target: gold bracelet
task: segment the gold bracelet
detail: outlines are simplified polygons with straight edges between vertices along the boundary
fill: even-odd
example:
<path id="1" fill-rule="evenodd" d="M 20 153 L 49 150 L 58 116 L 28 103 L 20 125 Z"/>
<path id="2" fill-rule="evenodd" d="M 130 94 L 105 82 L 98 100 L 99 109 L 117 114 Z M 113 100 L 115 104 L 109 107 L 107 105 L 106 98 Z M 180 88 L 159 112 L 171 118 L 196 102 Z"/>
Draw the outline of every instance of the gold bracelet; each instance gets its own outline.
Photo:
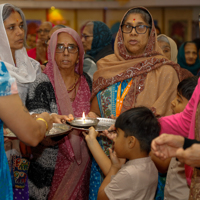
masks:
<path id="1" fill-rule="evenodd" d="M 45 120 L 42 118 L 37 118 L 36 121 L 39 120 L 45 122 L 46 128 L 46 132 L 48 129 L 48 125 L 46 121 L 47 120 Z"/>

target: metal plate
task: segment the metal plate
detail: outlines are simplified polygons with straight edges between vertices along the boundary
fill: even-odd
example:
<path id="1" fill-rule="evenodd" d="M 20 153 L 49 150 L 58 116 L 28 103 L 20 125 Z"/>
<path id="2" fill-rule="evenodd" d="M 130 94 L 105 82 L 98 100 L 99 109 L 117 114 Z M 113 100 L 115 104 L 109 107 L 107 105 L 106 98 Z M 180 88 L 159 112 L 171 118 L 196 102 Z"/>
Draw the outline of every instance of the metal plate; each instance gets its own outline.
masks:
<path id="1" fill-rule="evenodd" d="M 67 121 L 66 123 L 74 127 L 81 128 L 88 128 L 92 126 L 96 126 L 98 124 L 99 120 L 100 119 L 97 119 L 86 117 L 84 121 L 82 117 L 79 118 L 73 118 L 75 119 L 71 121 Z"/>
<path id="2" fill-rule="evenodd" d="M 46 136 L 49 137 L 55 137 L 59 135 L 66 134 L 72 129 L 72 127 L 66 124 L 63 124 L 53 123 L 53 126 L 51 130 L 47 132 L 46 131 Z M 6 130 L 8 134 L 4 134 L 5 137 L 16 138 L 18 137 L 12 132 L 11 131 L 11 130 L 7 128 Z"/>
<path id="3" fill-rule="evenodd" d="M 5 137 L 16 138 L 18 137 L 12 132 L 11 131 L 11 130 L 7 128 L 5 129 L 7 133 L 8 134 L 4 134 Z"/>
<path id="4" fill-rule="evenodd" d="M 110 128 L 111 125 L 115 124 L 116 119 L 115 121 L 115 119 L 105 118 L 97 118 L 99 121 L 97 125 L 95 126 L 94 127 L 96 131 L 101 132 Z M 88 128 L 84 128 L 72 127 L 72 128 L 80 130 L 89 131 L 89 130 Z"/>
<path id="5" fill-rule="evenodd" d="M 72 129 L 72 127 L 66 124 L 53 123 L 53 128 L 48 132 L 46 132 L 46 136 L 53 137 L 64 134 L 68 135 L 70 130 Z"/>

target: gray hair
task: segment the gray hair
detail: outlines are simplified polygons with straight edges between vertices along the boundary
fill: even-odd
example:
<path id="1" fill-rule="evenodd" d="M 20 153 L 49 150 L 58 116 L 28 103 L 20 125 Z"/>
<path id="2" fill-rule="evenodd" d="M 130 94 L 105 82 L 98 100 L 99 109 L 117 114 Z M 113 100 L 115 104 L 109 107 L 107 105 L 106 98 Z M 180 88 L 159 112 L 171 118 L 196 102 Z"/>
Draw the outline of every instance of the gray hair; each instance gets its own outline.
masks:
<path id="1" fill-rule="evenodd" d="M 9 4 L 5 4 L 3 8 L 2 17 L 4 22 L 9 16 L 10 16 L 13 11 L 15 11 L 19 13 L 22 19 L 23 23 L 23 28 L 25 33 L 24 38 L 24 46 L 27 46 L 26 43 L 27 27 L 26 20 L 24 14 L 21 9 L 13 5 Z"/>
<path id="2" fill-rule="evenodd" d="M 168 38 L 163 35 L 159 35 L 157 38 L 157 41 L 160 41 L 168 43 L 170 45 Z"/>
<path id="3" fill-rule="evenodd" d="M 57 24 L 59 25 L 55 25 L 52 29 L 57 29 L 65 28 L 69 27 L 61 24 Z"/>
<path id="4" fill-rule="evenodd" d="M 150 26 L 152 26 L 152 20 L 150 14 L 145 10 L 141 8 L 135 8 L 130 10 L 129 10 L 125 16 L 122 22 L 122 24 L 124 24 L 127 18 L 130 14 L 135 13 L 140 14 L 144 21 Z M 151 29 L 150 27 L 150 31 L 151 33 Z"/>

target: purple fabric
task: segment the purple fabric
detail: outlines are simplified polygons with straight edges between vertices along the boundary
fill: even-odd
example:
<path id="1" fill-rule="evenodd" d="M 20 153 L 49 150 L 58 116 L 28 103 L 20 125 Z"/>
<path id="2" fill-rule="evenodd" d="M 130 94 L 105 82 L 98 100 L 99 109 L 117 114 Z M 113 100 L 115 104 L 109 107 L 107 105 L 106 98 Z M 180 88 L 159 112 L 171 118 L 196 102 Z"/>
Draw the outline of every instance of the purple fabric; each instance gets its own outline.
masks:
<path id="1" fill-rule="evenodd" d="M 28 185 L 28 178 L 27 178 L 25 186 L 23 189 L 19 188 L 13 188 L 13 200 L 29 200 L 29 196 Z"/>

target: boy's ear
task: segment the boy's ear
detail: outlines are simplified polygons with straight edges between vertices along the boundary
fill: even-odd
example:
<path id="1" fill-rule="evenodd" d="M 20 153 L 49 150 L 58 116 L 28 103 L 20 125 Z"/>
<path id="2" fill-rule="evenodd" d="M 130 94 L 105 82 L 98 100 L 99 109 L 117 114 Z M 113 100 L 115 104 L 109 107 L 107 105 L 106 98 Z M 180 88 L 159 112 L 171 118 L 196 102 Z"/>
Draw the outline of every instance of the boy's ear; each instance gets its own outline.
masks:
<path id="1" fill-rule="evenodd" d="M 131 149 L 135 146 L 136 142 L 136 138 L 133 136 L 129 136 L 128 139 L 128 147 Z"/>

